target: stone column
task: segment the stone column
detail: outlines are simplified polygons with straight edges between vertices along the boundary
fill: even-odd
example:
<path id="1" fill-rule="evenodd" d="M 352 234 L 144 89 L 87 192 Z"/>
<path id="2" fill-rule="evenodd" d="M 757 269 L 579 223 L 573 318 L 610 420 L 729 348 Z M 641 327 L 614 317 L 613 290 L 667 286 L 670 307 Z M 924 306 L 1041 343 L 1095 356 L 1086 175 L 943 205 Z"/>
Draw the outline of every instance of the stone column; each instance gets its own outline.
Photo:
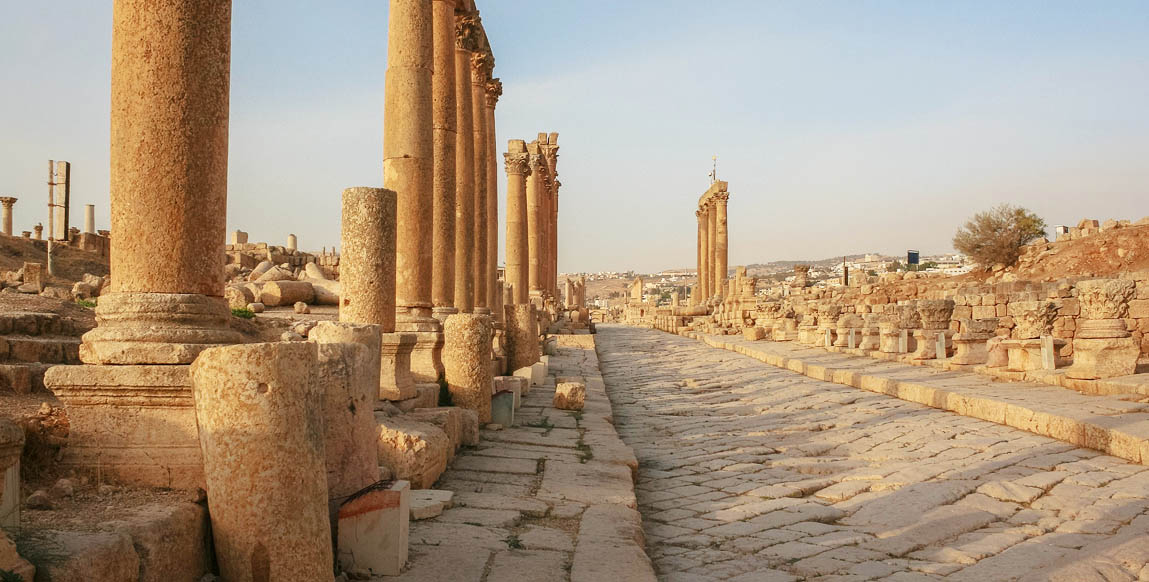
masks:
<path id="1" fill-rule="evenodd" d="M 43 240 L 43 232 L 44 228 L 42 224 L 38 224 L 33 227 L 35 240 Z"/>
<path id="2" fill-rule="evenodd" d="M 188 364 L 207 346 L 239 342 L 239 335 L 228 327 L 231 316 L 223 297 L 226 217 L 231 3 L 190 0 L 117 0 L 114 6 L 111 97 L 111 230 L 121 234 L 111 251 L 112 292 L 103 296 L 96 310 L 97 328 L 85 334 L 80 353 L 82 361 L 95 364 Z"/>
<path id="3" fill-rule="evenodd" d="M 498 99 L 502 93 L 502 82 L 498 79 L 491 79 L 485 85 L 485 150 L 487 215 L 486 226 L 486 276 L 488 307 L 492 309 L 493 318 L 499 322 L 503 321 L 502 309 L 497 308 L 497 294 L 498 230 L 498 174 L 497 167 L 498 157 L 495 124 L 495 109 Z"/>
<path id="4" fill-rule="evenodd" d="M 432 293 L 433 315 L 442 322 L 448 314 L 458 312 L 455 306 L 456 230 L 456 172 L 457 108 L 456 89 L 455 0 L 433 0 L 433 37 L 434 71 L 432 79 L 433 101 L 432 105 L 434 165 Z"/>
<path id="5" fill-rule="evenodd" d="M 472 94 L 470 81 L 471 73 L 471 52 L 467 47 L 472 44 L 473 22 L 467 18 L 459 18 L 456 22 L 455 80 L 456 98 L 456 182 L 455 229 L 455 267 L 454 306 L 461 312 L 468 313 L 474 311 L 474 282 L 473 278 L 474 258 L 475 190 Z"/>
<path id="6" fill-rule="evenodd" d="M 289 251 L 293 251 L 297 250 L 298 244 L 296 235 L 292 234 L 288 234 L 286 242 L 286 249 Z"/>
<path id="7" fill-rule="evenodd" d="M 96 234 L 95 223 L 95 207 L 91 204 L 86 204 L 84 210 L 84 234 Z"/>
<path id="8" fill-rule="evenodd" d="M 512 373 L 523 367 L 529 366 L 539 360 L 539 340 L 537 330 L 537 318 L 535 306 L 528 303 L 505 306 L 507 333 L 508 369 Z"/>
<path id="9" fill-rule="evenodd" d="M 474 250 L 475 256 L 472 272 L 475 300 L 475 313 L 490 314 L 490 307 L 488 297 L 489 286 L 487 282 L 488 260 L 487 244 L 488 224 L 487 178 L 486 113 L 486 84 L 490 76 L 490 70 L 493 65 L 489 53 L 476 52 L 471 55 L 471 82 L 472 100 L 474 172 Z"/>
<path id="10" fill-rule="evenodd" d="M 13 197 L 0 197 L 0 226 L 0 232 L 8 236 L 12 236 L 13 228 L 13 207 L 18 198 Z"/>
<path id="11" fill-rule="evenodd" d="M 720 296 L 723 292 L 727 278 L 728 262 L 727 209 L 728 192 L 716 192 L 714 196 L 715 217 L 713 223 L 716 229 L 715 234 L 715 261 L 714 265 L 715 289 Z"/>
<path id="12" fill-rule="evenodd" d="M 191 367 L 199 439 L 203 454 L 215 552 L 223 579 L 239 582 L 269 581 L 285 575 L 298 580 L 333 581 L 333 557 L 325 462 L 323 388 L 316 378 L 317 346 L 310 342 L 278 342 L 229 346 L 204 351 Z"/>
<path id="13" fill-rule="evenodd" d="M 527 216 L 528 262 L 528 290 L 530 301 L 542 296 L 541 259 L 542 244 L 541 229 L 541 205 L 543 193 L 543 172 L 545 164 L 537 141 L 528 145 L 530 177 L 526 185 Z"/>
<path id="14" fill-rule="evenodd" d="M 396 306 L 406 323 L 430 318 L 433 208 L 433 162 L 432 79 L 433 56 L 431 3 L 424 0 L 391 0 L 388 27 L 388 63 L 385 84 L 384 125 L 384 187 L 397 193 Z"/>
<path id="15" fill-rule="evenodd" d="M 705 234 L 703 219 L 704 215 L 701 209 L 697 209 L 695 213 L 697 221 L 696 244 L 697 265 L 696 270 L 697 278 L 700 284 L 704 277 L 703 268 L 703 257 L 705 250 L 704 244 L 705 238 Z M 701 286 L 696 285 L 690 297 L 690 305 L 692 306 L 700 304 Z"/>
<path id="16" fill-rule="evenodd" d="M 447 339 L 444 357 L 445 377 L 454 405 L 476 411 L 482 424 L 491 421 L 492 374 L 491 369 L 491 328 L 487 321 L 487 316 L 472 314 L 454 314 L 447 318 L 444 326 Z"/>
<path id="17" fill-rule="evenodd" d="M 395 293 L 396 193 L 387 189 L 361 187 L 344 189 L 341 236 L 339 320 L 343 322 L 379 325 L 382 333 L 379 399 L 402 400 L 417 395 L 409 363 L 416 340 L 415 335 L 394 333 L 396 325 Z"/>
<path id="18" fill-rule="evenodd" d="M 432 74 L 434 58 L 432 2 L 425 0 L 391 0 L 390 5 L 384 115 L 384 186 L 397 193 L 396 282 L 396 331 L 416 334 L 416 344 L 411 354 L 411 372 L 416 383 L 435 383 L 442 374 L 441 352 L 443 339 L 440 323 L 432 317 L 432 260 L 434 225 L 434 134 L 432 108 L 433 99 Z"/>
<path id="19" fill-rule="evenodd" d="M 704 304 L 708 303 L 712 295 L 713 280 L 712 271 L 712 257 L 713 241 L 711 223 L 711 210 L 708 202 L 701 207 L 703 261 L 702 272 L 699 279 L 701 292 L 700 299 L 700 303 Z"/>
<path id="20" fill-rule="evenodd" d="M 554 193 L 553 195 L 550 222 L 551 226 L 551 243 L 549 248 L 551 253 L 551 267 L 553 283 L 556 296 L 558 291 L 558 284 L 557 280 L 558 272 L 558 218 L 559 196 L 558 191 L 561 186 L 561 182 L 556 179 L 554 182 Z"/>
<path id="21" fill-rule="evenodd" d="M 505 279 L 512 290 L 512 304 L 524 304 L 529 301 L 528 272 L 528 240 L 526 186 L 527 179 L 531 174 L 528 154 L 524 140 L 509 140 L 508 145 L 508 152 L 504 154 L 507 177 L 506 228 L 506 270 Z"/>

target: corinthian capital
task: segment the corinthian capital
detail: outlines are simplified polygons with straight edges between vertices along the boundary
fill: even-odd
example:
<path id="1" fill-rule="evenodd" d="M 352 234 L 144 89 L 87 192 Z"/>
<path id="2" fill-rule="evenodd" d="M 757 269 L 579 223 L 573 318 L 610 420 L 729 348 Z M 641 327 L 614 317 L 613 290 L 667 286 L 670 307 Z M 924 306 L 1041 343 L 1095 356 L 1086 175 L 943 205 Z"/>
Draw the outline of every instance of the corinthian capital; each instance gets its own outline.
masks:
<path id="1" fill-rule="evenodd" d="M 494 78 L 486 83 L 485 92 L 487 107 L 491 109 L 495 108 L 498 100 L 501 96 L 503 91 L 503 87 L 500 79 Z"/>
<path id="2" fill-rule="evenodd" d="M 494 65 L 493 55 L 488 52 L 479 51 L 475 52 L 471 55 L 471 61 L 472 71 L 477 74 L 472 75 L 472 82 L 475 84 L 486 85 L 491 78 Z"/>
<path id="3" fill-rule="evenodd" d="M 462 49 L 474 52 L 478 50 L 479 46 L 479 31 L 480 21 L 477 13 L 463 14 L 456 13 L 455 25 L 456 41 L 456 48 Z"/>
<path id="4" fill-rule="evenodd" d="M 505 170 L 508 175 L 530 175 L 531 173 L 529 154 L 525 153 L 504 153 L 505 163 Z"/>

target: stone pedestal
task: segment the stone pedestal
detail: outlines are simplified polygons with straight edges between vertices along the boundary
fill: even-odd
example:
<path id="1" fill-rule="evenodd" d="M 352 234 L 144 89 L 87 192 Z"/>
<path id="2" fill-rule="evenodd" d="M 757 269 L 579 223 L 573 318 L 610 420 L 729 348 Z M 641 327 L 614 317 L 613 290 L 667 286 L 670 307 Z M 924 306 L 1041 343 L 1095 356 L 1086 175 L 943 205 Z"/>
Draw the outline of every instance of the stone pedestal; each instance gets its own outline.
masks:
<path id="1" fill-rule="evenodd" d="M 521 304 L 505 306 L 505 311 L 508 363 L 507 367 L 511 372 L 530 365 L 538 361 L 540 355 L 539 350 L 539 336 L 537 330 L 537 318 L 534 306 L 529 304 Z"/>
<path id="2" fill-rule="evenodd" d="M 309 333 L 309 339 L 317 344 L 317 379 L 323 391 L 326 472 L 331 510 L 335 511 L 353 494 L 379 481 L 379 470 L 375 443 L 377 431 L 374 415 L 374 405 L 378 397 L 381 334 L 377 325 L 325 321 L 318 324 Z"/>
<path id="3" fill-rule="evenodd" d="M 491 325 L 487 316 L 468 314 L 456 314 L 447 318 L 445 333 L 446 341 L 444 351 L 445 377 L 452 399 L 452 405 L 476 411 L 482 424 L 491 421 L 491 397 L 493 376 L 491 370 Z"/>
<path id="4" fill-rule="evenodd" d="M 797 322 L 792 318 L 788 317 L 782 319 L 775 325 L 773 341 L 794 341 L 798 338 L 797 326 Z"/>
<path id="5" fill-rule="evenodd" d="M 411 369 L 411 355 L 417 341 L 416 334 L 400 333 L 383 333 L 381 337 L 381 353 L 379 391 L 378 396 L 380 400 L 397 401 L 405 400 L 417 396 L 414 378 Z"/>
<path id="6" fill-rule="evenodd" d="M 879 333 L 880 341 L 878 350 L 883 353 L 899 353 L 901 350 L 900 343 L 901 329 L 894 323 L 882 322 L 879 327 Z"/>
<path id="7" fill-rule="evenodd" d="M 1008 366 L 1009 362 L 1007 348 L 1004 342 L 1009 338 L 998 336 L 989 338 L 986 343 L 987 356 L 986 365 L 989 368 L 1000 368 Z"/>
<path id="8" fill-rule="evenodd" d="M 1030 371 L 1043 369 L 1042 339 L 1010 339 L 1002 341 L 1001 345 L 1007 351 L 1008 363 L 1008 369 L 1012 371 Z M 1053 358 L 1056 362 L 1056 353 L 1067 343 L 1063 339 L 1052 339 L 1052 346 L 1054 350 Z"/>
<path id="9" fill-rule="evenodd" d="M 948 330 L 915 330 L 913 334 L 915 349 L 910 358 L 916 360 L 941 359 L 947 358 L 953 346 L 952 333 Z M 939 338 L 944 338 L 944 350 L 939 352 Z"/>
<path id="10" fill-rule="evenodd" d="M 857 349 L 868 351 L 880 351 L 880 329 L 875 326 L 869 326 L 862 329 L 860 336 L 860 341 L 857 346 Z"/>
<path id="11" fill-rule="evenodd" d="M 952 339 L 955 350 L 951 363 L 958 365 L 974 365 L 985 364 L 988 359 L 988 349 L 986 343 L 993 335 L 987 333 L 963 333 L 954 335 Z"/>
<path id="12" fill-rule="evenodd" d="M 205 470 L 215 553 L 222 577 L 228 581 L 253 582 L 287 579 L 331 582 L 334 578 L 325 462 L 322 389 L 316 380 L 317 346 L 309 342 L 283 342 L 231 346 L 206 350 L 190 368 L 195 391 L 195 406 Z"/>
<path id="13" fill-rule="evenodd" d="M 204 486 L 204 478 L 188 365 L 123 365 L 119 366 L 54 366 L 45 373 L 45 383 L 61 401 L 69 415 L 70 429 L 68 446 L 62 449 L 60 464 L 64 469 L 100 478 L 105 482 L 184 489 Z"/>
<path id="14" fill-rule="evenodd" d="M 1132 280 L 1083 280 L 1077 284 L 1078 297 L 1081 307 L 1081 314 L 1073 341 L 1074 355 L 1073 365 L 1067 370 L 1067 377 L 1079 379 L 1097 379 L 1134 374 L 1140 353 L 1140 347 L 1127 328 L 1125 320 L 1129 315 L 1129 302 L 1135 295 L 1135 286 Z"/>
<path id="15" fill-rule="evenodd" d="M 127 293 L 121 292 L 101 296 L 96 309 L 97 327 L 84 335 L 80 350 L 80 359 L 89 364 L 190 364 L 200 352 L 207 348 L 239 341 L 240 336 L 228 327 L 231 314 L 222 296 L 176 293 Z"/>
<path id="16" fill-rule="evenodd" d="M 8 420 L 0 420 L 0 527 L 7 529 L 20 527 L 20 511 L 22 495 L 20 469 L 20 461 L 25 441 L 24 430 L 13 422 Z"/>

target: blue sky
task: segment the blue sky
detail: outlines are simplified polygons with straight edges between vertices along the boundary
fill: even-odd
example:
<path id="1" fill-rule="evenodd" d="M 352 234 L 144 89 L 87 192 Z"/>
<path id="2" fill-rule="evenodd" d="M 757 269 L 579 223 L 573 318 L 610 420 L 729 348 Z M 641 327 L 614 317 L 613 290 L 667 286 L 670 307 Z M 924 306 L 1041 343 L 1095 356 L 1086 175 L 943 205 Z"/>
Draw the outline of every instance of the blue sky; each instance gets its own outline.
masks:
<path id="1" fill-rule="evenodd" d="M 560 1 L 478 0 L 505 92 L 497 111 L 498 141 L 560 131 L 560 271 L 651 270 L 694 266 L 695 200 L 706 189 L 712 155 L 719 155 L 719 177 L 730 182 L 730 265 L 781 259 L 813 259 L 858 252 L 949 251 L 952 232 L 972 213 L 1004 201 L 1029 207 L 1054 225 L 1090 217 L 1139 219 L 1149 210 L 1149 2 L 978 2 Z M 236 0 L 234 7 L 228 225 L 280 245 L 292 231 L 306 250 L 338 243 L 341 188 L 381 183 L 383 74 L 386 66 L 386 2 L 382 1 Z M 110 1 L 64 0 L 57 2 L 4 2 L 0 35 L 0 195 L 17 195 L 16 230 L 45 220 L 45 160 L 52 158 L 72 161 L 74 204 L 95 203 L 99 227 L 107 226 Z"/>

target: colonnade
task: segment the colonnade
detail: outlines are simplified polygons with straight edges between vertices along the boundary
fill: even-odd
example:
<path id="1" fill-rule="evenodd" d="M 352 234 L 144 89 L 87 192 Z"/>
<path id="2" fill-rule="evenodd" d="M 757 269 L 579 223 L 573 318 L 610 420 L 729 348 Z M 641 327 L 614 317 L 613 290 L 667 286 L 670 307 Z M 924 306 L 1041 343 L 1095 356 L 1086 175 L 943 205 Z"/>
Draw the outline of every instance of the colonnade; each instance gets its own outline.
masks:
<path id="1" fill-rule="evenodd" d="M 538 133 L 537 139 L 528 143 L 523 140 L 510 140 L 504 157 L 507 182 L 506 283 L 512 287 L 512 296 L 515 304 L 533 303 L 540 308 L 556 309 L 559 294 L 557 260 L 558 191 L 561 184 L 557 179 L 558 133 Z"/>
<path id="2" fill-rule="evenodd" d="M 728 184 L 724 181 L 715 181 L 699 200 L 696 215 L 698 223 L 697 246 L 697 262 L 698 282 L 690 301 L 692 305 L 702 304 L 714 299 L 721 299 L 725 293 L 725 283 L 728 271 L 728 241 L 727 220 Z"/>

